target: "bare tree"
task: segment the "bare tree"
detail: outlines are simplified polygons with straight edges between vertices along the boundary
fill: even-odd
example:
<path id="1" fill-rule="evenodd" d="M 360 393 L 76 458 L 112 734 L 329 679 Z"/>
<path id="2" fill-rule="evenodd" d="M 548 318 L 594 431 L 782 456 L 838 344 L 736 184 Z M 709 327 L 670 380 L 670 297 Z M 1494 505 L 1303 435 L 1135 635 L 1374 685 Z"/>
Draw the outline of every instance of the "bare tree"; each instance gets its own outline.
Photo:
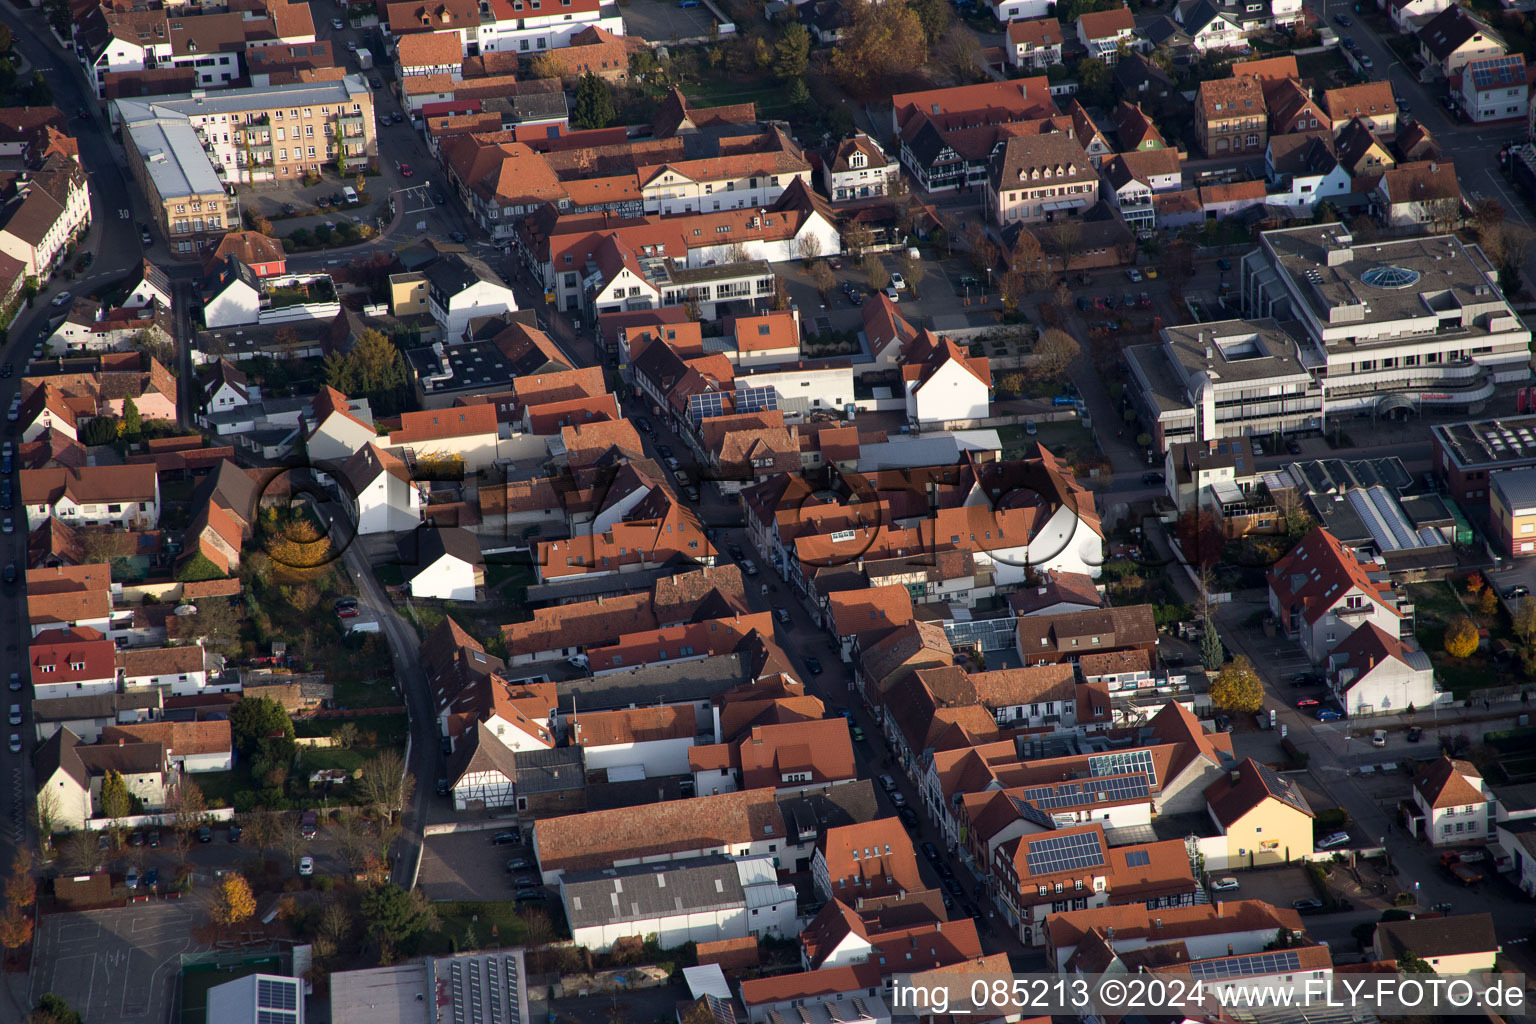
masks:
<path id="1" fill-rule="evenodd" d="M 867 283 L 872 291 L 881 291 L 887 286 L 890 280 L 890 276 L 883 263 L 875 253 L 869 253 L 863 258 L 862 269 Z"/>
<path id="2" fill-rule="evenodd" d="M 1072 337 L 1060 329 L 1052 328 L 1045 331 L 1036 343 L 1027 372 L 1035 379 L 1041 381 L 1055 380 L 1064 376 L 1080 355 L 1080 347 Z"/>
<path id="3" fill-rule="evenodd" d="M 58 822 L 59 812 L 59 799 L 54 789 L 44 788 L 38 791 L 30 811 L 31 822 L 37 833 L 40 848 L 45 857 L 52 852 L 52 837 Z"/>
<path id="4" fill-rule="evenodd" d="M 193 842 L 193 830 L 203 824 L 207 809 L 205 799 L 200 787 L 184 775 L 171 793 L 168 805 L 172 829 L 172 838 L 180 859 L 184 861 L 188 850 Z"/>
<path id="5" fill-rule="evenodd" d="M 385 749 L 363 764 L 360 789 L 366 803 L 380 808 L 387 813 L 390 822 L 400 813 L 409 802 L 414 790 L 415 778 L 407 772 L 403 758 L 399 752 Z"/>
<path id="6" fill-rule="evenodd" d="M 279 824 L 274 837 L 275 846 L 283 855 L 290 865 L 295 864 L 302 855 L 308 842 L 301 833 L 297 815 L 284 815 L 279 818 Z"/>
<path id="7" fill-rule="evenodd" d="M 61 860 L 65 869 L 73 874 L 84 874 L 92 871 L 98 862 L 98 837 L 92 832 L 81 830 L 70 833 L 61 843 Z"/>
<path id="8" fill-rule="evenodd" d="M 862 259 L 865 251 L 873 242 L 873 233 L 867 226 L 858 222 L 853 222 L 843 229 L 842 235 L 843 251 L 853 259 Z"/>
<path id="9" fill-rule="evenodd" d="M 718 261 L 723 264 L 733 264 L 747 262 L 750 258 L 747 250 L 744 244 L 740 242 L 734 242 L 723 248 Z"/>
<path id="10" fill-rule="evenodd" d="M 916 293 L 921 282 L 924 278 L 926 273 L 926 267 L 920 258 L 913 257 L 910 252 L 904 252 L 899 260 L 902 275 L 910 288 Z"/>
<path id="11" fill-rule="evenodd" d="M 821 243 L 819 237 L 812 233 L 808 232 L 796 243 L 796 255 L 803 260 L 812 260 L 821 254 Z"/>
<path id="12" fill-rule="evenodd" d="M 363 870 L 367 865 L 374 852 L 374 840 L 370 833 L 369 823 L 357 812 L 342 812 L 338 817 L 337 827 L 334 831 L 341 854 L 348 865 L 354 872 Z"/>
<path id="13" fill-rule="evenodd" d="M 825 260 L 817 260 L 810 263 L 806 271 L 807 276 L 810 282 L 817 290 L 825 303 L 836 284 L 835 274 Z"/>

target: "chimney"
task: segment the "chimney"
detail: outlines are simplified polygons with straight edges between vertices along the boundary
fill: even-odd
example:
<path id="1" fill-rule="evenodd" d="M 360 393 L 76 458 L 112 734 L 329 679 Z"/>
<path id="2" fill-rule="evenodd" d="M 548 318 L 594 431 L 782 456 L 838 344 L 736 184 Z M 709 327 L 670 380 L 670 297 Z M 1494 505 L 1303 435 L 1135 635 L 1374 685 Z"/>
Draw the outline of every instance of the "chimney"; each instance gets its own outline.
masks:
<path id="1" fill-rule="evenodd" d="M 1230 781 L 1233 785 L 1240 783 L 1241 779 L 1241 771 L 1234 769 L 1229 773 Z"/>
<path id="2" fill-rule="evenodd" d="M 125 746 L 125 739 L 119 736 L 118 741 L 118 745 L 121 749 L 121 747 Z"/>
<path id="3" fill-rule="evenodd" d="M 1112 941 L 1114 937 L 1115 928 L 1111 925 L 1106 927 L 1106 939 Z"/>

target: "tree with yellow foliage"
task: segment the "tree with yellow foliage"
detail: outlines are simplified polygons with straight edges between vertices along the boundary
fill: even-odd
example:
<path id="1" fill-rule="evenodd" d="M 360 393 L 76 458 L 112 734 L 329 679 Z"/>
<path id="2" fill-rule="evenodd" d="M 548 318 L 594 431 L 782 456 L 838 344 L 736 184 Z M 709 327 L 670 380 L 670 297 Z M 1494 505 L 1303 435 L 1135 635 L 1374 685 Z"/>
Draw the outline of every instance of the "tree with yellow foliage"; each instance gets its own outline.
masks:
<path id="1" fill-rule="evenodd" d="M 215 886 L 210 914 L 212 921 L 221 926 L 231 926 L 249 919 L 255 914 L 256 902 L 249 884 L 243 876 L 232 873 L 221 877 Z"/>

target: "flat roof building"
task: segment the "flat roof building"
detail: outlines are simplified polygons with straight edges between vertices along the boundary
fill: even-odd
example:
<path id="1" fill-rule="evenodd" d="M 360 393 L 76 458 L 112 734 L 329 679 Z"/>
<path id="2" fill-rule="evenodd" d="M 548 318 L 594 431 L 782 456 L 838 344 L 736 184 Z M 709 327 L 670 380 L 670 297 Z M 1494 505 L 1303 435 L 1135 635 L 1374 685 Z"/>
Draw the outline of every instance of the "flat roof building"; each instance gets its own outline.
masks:
<path id="1" fill-rule="evenodd" d="M 411 963 L 332 974 L 330 1007 L 332 1024 L 530 1024 L 527 976 L 522 949 L 429 958 Z"/>
<path id="2" fill-rule="evenodd" d="M 1456 501 L 1476 505 L 1488 504 L 1491 475 L 1502 471 L 1536 467 L 1536 415 L 1435 424 L 1430 427 L 1433 471 L 1449 495 Z"/>
<path id="3" fill-rule="evenodd" d="M 1299 321 L 1300 359 L 1321 385 L 1326 415 L 1362 411 L 1378 415 L 1436 407 L 1466 407 L 1490 398 L 1497 385 L 1529 380 L 1529 333 L 1497 285 L 1497 270 L 1478 247 L 1466 245 L 1452 234 L 1358 243 L 1341 224 L 1329 224 L 1263 232 L 1259 246 L 1242 259 L 1239 294 L 1242 310 L 1250 316 Z"/>
<path id="4" fill-rule="evenodd" d="M 1224 438 L 1322 429 L 1323 393 L 1303 362 L 1300 348 L 1306 341 L 1299 324 L 1268 319 L 1237 320 L 1181 325 L 1163 329 L 1160 343 L 1127 348 L 1126 361 L 1135 384 L 1133 391 L 1160 451 L 1167 451 L 1173 444 L 1190 441 L 1212 442 Z"/>

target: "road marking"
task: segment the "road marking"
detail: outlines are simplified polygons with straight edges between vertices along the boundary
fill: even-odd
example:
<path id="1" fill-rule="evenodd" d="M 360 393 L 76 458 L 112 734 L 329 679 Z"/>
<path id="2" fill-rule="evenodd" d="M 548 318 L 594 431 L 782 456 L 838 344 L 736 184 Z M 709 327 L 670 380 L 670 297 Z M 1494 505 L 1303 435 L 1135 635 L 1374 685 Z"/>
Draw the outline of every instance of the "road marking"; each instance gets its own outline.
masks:
<path id="1" fill-rule="evenodd" d="M 1522 205 L 1508 193 L 1498 179 L 1492 168 L 1485 168 L 1485 172 L 1494 186 L 1505 201 L 1505 205 L 1519 218 L 1521 222 L 1528 225 L 1530 222 L 1522 209 Z"/>

